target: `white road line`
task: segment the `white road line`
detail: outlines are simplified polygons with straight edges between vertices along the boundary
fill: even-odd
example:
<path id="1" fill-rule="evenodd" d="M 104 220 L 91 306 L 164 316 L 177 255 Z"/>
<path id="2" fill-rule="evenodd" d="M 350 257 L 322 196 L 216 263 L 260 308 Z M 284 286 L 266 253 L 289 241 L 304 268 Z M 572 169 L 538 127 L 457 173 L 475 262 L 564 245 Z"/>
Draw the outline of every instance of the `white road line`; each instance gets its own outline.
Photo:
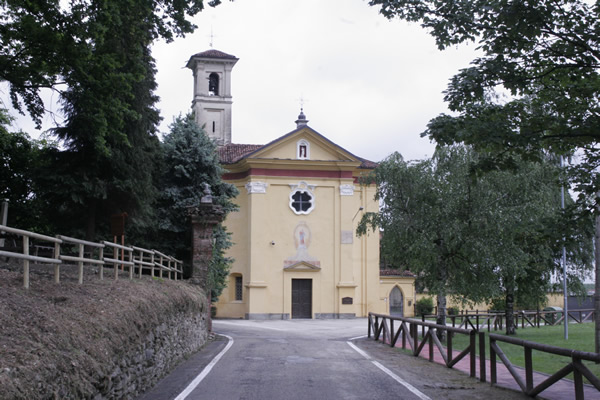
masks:
<path id="1" fill-rule="evenodd" d="M 349 341 L 346 343 L 361 355 L 371 362 L 377 367 L 388 375 L 396 381 L 405 387 L 411 392 L 421 399 L 424 400 L 431 400 L 431 398 L 426 395 L 410 384 L 395 374 L 390 370 L 378 362 L 374 360 L 365 352 L 359 348 Z"/>
<path id="2" fill-rule="evenodd" d="M 220 335 L 226 337 L 229 341 L 225 348 L 215 357 L 213 359 L 202 371 L 174 400 L 182 400 L 186 399 L 189 394 L 197 387 L 208 374 L 225 353 L 229 350 L 229 348 L 233 345 L 234 341 L 232 337 L 225 335 Z"/>
<path id="3" fill-rule="evenodd" d="M 263 326 L 261 324 L 249 323 L 234 322 L 220 321 L 213 320 L 213 325 L 223 324 L 227 325 L 240 326 L 251 327 L 249 328 L 266 329 L 280 331 L 285 331 L 285 329 Z"/>
<path id="4" fill-rule="evenodd" d="M 361 335 L 363 336 L 361 336 L 354 337 L 346 340 L 350 341 L 360 339 L 368 336 L 366 335 Z"/>

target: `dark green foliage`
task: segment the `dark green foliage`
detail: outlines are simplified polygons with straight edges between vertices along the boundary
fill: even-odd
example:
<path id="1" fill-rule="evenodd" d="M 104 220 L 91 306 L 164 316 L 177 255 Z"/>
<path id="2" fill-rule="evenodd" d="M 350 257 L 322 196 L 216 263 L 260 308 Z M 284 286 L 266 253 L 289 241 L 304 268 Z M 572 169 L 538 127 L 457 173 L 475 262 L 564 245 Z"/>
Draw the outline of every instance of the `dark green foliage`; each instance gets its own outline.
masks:
<path id="1" fill-rule="evenodd" d="M 369 227 L 383 229 L 384 256 L 395 265 L 405 265 L 417 275 L 419 285 L 438 295 L 438 311 L 441 322 L 445 314 L 445 295 L 454 295 L 476 303 L 506 296 L 507 305 L 542 303 L 551 286 L 551 275 L 560 271 L 559 257 L 566 221 L 574 221 L 571 216 L 560 211 L 558 169 L 550 160 L 540 163 L 518 161 L 512 171 L 498 170 L 478 175 L 474 167 L 479 161 L 479 155 L 466 146 L 438 147 L 432 159 L 413 163 L 405 162 L 397 152 L 379 164 L 373 176 L 378 186 L 376 198 L 381 201 L 380 213 L 367 213 L 359 223 L 358 234 L 364 234 Z M 566 243 L 572 285 L 582 277 L 582 272 L 591 268 L 591 220 L 581 219 L 573 227 Z"/>
<path id="2" fill-rule="evenodd" d="M 439 48 L 443 49 L 465 42 L 477 42 L 481 56 L 474 59 L 469 67 L 458 72 L 450 81 L 445 98 L 451 110 L 457 112 L 452 116 L 443 114 L 432 120 L 424 134 L 441 144 L 466 143 L 487 154 L 480 162 L 482 167 L 514 166 L 519 158 L 539 160 L 543 156 L 542 149 L 558 154 L 571 154 L 578 150 L 578 162 L 571 168 L 570 177 L 581 197 L 581 204 L 586 203 L 586 197 L 594 199 L 600 187 L 598 168 L 600 164 L 599 132 L 600 116 L 600 3 L 577 0 L 504 1 L 496 0 L 453 1 L 431 0 L 418 1 L 406 0 L 371 0 L 369 4 L 379 6 L 386 17 L 417 21 L 434 37 Z"/>
<path id="3" fill-rule="evenodd" d="M 505 310 L 506 308 L 506 301 L 504 297 L 498 297 L 493 299 L 492 299 L 490 303 L 490 311 L 500 312 Z"/>
<path id="4" fill-rule="evenodd" d="M 164 137 L 162 148 L 162 169 L 157 208 L 159 224 L 156 238 L 160 240 L 160 247 L 186 262 L 189 273 L 191 258 L 191 226 L 188 214 L 188 208 L 199 204 L 203 195 L 204 183 L 209 184 L 213 195 L 213 201 L 222 207 L 227 214 L 237 208 L 230 200 L 238 194 L 237 190 L 233 185 L 226 183 L 221 179 L 222 169 L 219 164 L 215 145 L 195 122 L 191 114 L 184 117 L 178 117 L 171 125 L 170 133 Z M 214 231 L 215 244 L 213 250 L 213 259 L 209 273 L 209 283 L 213 291 L 213 300 L 217 299 L 225 285 L 231 259 L 225 257 L 224 252 L 231 244 L 229 236 L 221 224 Z"/>
<path id="5" fill-rule="evenodd" d="M 8 82 L 13 106 L 22 113 L 26 110 L 39 125 L 46 109 L 39 95 L 41 88 L 50 88 L 57 93 L 66 120 L 51 131 L 61 140 L 60 146 L 41 146 L 23 135 L 0 131 L 3 160 L 2 176 L 8 184 L 4 194 L 13 202 L 11 215 L 20 215 L 19 227 L 33 229 L 47 220 L 46 230 L 94 240 L 98 230 L 103 238 L 109 237 L 109 219 L 112 214 L 127 212 L 126 241 L 158 249 L 189 261 L 191 241 L 186 208 L 199 203 L 204 182 L 209 183 L 217 201 L 228 213 L 235 208 L 229 200 L 236 192 L 235 188 L 222 182 L 215 147 L 200 131 L 190 117 L 178 118 L 162 147 L 155 133 L 161 116 L 155 106 L 157 101 L 154 60 L 149 47 L 158 37 L 167 41 L 194 31 L 195 27 L 187 18 L 203 10 L 203 0 L 73 0 L 67 3 L 56 0 L 8 1 L 0 3 L 0 80 Z M 229 237 L 221 226 L 215 232 L 214 257 L 210 272 L 213 298 L 217 297 L 224 285 L 230 260 L 224 257 L 224 250 L 230 245 Z M 207 3 L 212 6 L 219 4 L 218 0 Z"/>
<path id="6" fill-rule="evenodd" d="M 203 0 L 169 0 L 74 0 L 66 4 L 55 0 L 35 1 L 5 1 L 0 6 L 0 80 L 8 81 L 13 106 L 22 112 L 25 108 L 38 124 L 45 110 L 39 95 L 41 88 L 50 88 L 57 92 L 66 121 L 51 131 L 62 141 L 61 151 L 49 155 L 52 162 L 47 181 L 62 182 L 52 196 L 57 207 L 56 220 L 60 222 L 72 222 L 71 229 L 84 226 L 86 239 L 93 240 L 97 229 L 107 234 L 110 215 L 125 212 L 129 215 L 126 226 L 128 235 L 136 237 L 150 225 L 153 216 L 151 206 L 154 196 L 155 162 L 159 149 L 156 131 L 160 118 L 155 105 L 158 99 L 155 95 L 155 65 L 149 48 L 155 39 L 162 38 L 168 41 L 193 31 L 195 26 L 187 19 L 203 9 Z M 60 214 L 61 207 L 68 209 L 68 218 Z"/>
<path id="7" fill-rule="evenodd" d="M 9 199 L 9 210 L 7 224 L 25 229 L 31 229 L 41 233 L 49 233 L 48 220 L 43 211 L 43 198 L 38 194 L 36 177 L 44 167 L 43 153 L 48 144 L 43 141 L 34 141 L 26 134 L 22 132 L 8 132 L 7 127 L 9 120 L 4 110 L 0 110 L 0 200 Z"/>
<path id="8" fill-rule="evenodd" d="M 39 124 L 46 110 L 39 94 L 40 88 L 51 88 L 61 94 L 65 89 L 62 78 L 79 70 L 85 79 L 94 76 L 98 81 L 104 78 L 98 62 L 107 67 L 107 75 L 109 79 L 114 66 L 122 61 L 117 57 L 107 57 L 102 60 L 96 60 L 95 48 L 111 44 L 118 44 L 114 54 L 118 53 L 119 40 L 124 28 L 130 28 L 129 34 L 138 34 L 140 26 L 143 31 L 139 39 L 148 43 L 158 38 L 170 41 L 176 36 L 183 36 L 194 31 L 195 27 L 186 17 L 195 15 L 203 9 L 203 0 L 124 0 L 100 1 L 72 0 L 66 4 L 57 0 L 36 0 L 32 1 L 8 0 L 0 3 L 0 80 L 10 83 L 10 95 L 14 107 L 22 112 L 26 109 L 34 120 Z M 108 80 L 105 86 L 94 90 L 119 90 L 108 86 Z M 95 121 L 102 124 L 115 122 L 99 118 Z M 111 83 L 122 84 L 127 91 L 127 81 Z M 116 98 L 114 105 L 118 108 L 120 99 Z M 122 118 L 115 114 L 117 122 Z M 211 6 L 220 2 L 209 2 Z M 85 76 L 88 65 L 89 76 Z M 124 36 L 122 43 L 127 44 Z M 132 69 L 132 74 L 138 73 Z"/>
<path id="9" fill-rule="evenodd" d="M 461 312 L 460 311 L 457 307 L 448 307 L 447 312 L 448 310 L 448 315 L 457 315 Z"/>
<path id="10" fill-rule="evenodd" d="M 432 314 L 434 309 L 433 300 L 431 297 L 425 297 L 420 299 L 415 303 L 416 316 L 426 315 L 430 315 Z"/>

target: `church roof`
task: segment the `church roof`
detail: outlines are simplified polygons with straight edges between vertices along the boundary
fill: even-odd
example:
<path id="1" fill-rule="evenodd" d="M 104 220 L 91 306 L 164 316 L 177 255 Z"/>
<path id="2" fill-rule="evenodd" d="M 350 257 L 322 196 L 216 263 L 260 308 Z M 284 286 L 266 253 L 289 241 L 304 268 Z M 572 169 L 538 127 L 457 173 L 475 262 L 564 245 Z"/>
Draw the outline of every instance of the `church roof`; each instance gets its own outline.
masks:
<path id="1" fill-rule="evenodd" d="M 244 158 L 255 151 L 261 149 L 265 145 L 247 144 L 238 144 L 230 143 L 218 148 L 219 161 L 223 164 L 232 164 Z"/>
<path id="2" fill-rule="evenodd" d="M 295 133 L 304 127 L 301 127 L 270 142 L 264 145 L 248 144 L 238 144 L 230 143 L 224 146 L 218 148 L 219 157 L 221 164 L 233 164 L 260 150 L 273 144 Z M 357 159 L 361 161 L 361 164 L 359 168 L 366 169 L 372 169 L 376 168 L 378 164 L 375 162 L 353 155 Z M 336 146 L 341 147 L 332 142 L 317 132 L 313 130 L 316 134 L 320 136 L 325 140 Z M 346 152 L 348 151 L 342 148 Z"/>
<path id="3" fill-rule="evenodd" d="M 395 269 L 380 269 L 380 276 L 384 276 L 405 277 L 415 277 L 415 276 L 411 271 L 405 270 L 403 271 Z"/>
<path id="4" fill-rule="evenodd" d="M 192 54 L 191 58 L 197 57 L 208 58 L 229 59 L 236 59 L 237 61 L 237 57 L 234 56 L 215 49 L 210 49 L 193 55 Z"/>

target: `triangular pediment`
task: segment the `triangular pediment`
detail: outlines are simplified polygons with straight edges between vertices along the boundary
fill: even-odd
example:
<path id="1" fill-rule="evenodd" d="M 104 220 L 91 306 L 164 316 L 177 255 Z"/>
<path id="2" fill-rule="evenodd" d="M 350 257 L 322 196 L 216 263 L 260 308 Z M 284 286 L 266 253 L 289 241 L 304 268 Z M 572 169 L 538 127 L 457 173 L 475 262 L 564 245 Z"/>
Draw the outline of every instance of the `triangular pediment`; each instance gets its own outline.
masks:
<path id="1" fill-rule="evenodd" d="M 296 160 L 300 162 L 311 161 L 339 162 L 356 163 L 359 165 L 363 160 L 328 139 L 308 126 L 304 126 L 289 133 L 267 144 L 246 157 L 247 160 L 258 159 Z M 299 146 L 306 145 L 305 154 L 299 154 Z"/>
<path id="2" fill-rule="evenodd" d="M 292 264 L 287 265 L 287 261 L 284 265 L 284 271 L 321 271 L 320 262 L 299 261 Z"/>

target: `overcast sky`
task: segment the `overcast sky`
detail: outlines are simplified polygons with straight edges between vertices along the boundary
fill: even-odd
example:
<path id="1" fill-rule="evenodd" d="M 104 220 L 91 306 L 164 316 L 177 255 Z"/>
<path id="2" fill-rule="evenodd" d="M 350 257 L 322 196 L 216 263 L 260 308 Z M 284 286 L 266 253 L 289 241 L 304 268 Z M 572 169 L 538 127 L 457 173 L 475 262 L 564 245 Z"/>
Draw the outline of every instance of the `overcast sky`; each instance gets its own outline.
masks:
<path id="1" fill-rule="evenodd" d="M 199 29 L 193 34 L 168 44 L 160 42 L 153 46 L 153 55 L 156 60 L 159 103 L 162 117 L 161 132 L 166 132 L 175 115 L 189 112 L 192 98 L 192 72 L 184 67 L 190 55 L 210 49 L 212 28 L 214 48 L 240 58 L 232 72 L 233 118 L 232 134 L 234 143 L 264 144 L 294 129 L 302 97 L 309 126 L 354 154 L 375 161 L 381 160 L 394 151 L 398 151 L 407 159 L 422 159 L 431 155 L 434 145 L 419 136 L 430 119 L 447 110 L 442 95 L 450 77 L 474 58 L 474 46 L 462 46 L 441 52 L 436 47 L 433 39 L 418 25 L 397 20 L 389 21 L 378 13 L 378 9 L 361 0 L 238 0 L 231 2 L 225 0 L 216 8 L 208 7 L 193 19 Z M 31 132 L 31 125 L 21 118 L 17 123 L 18 128 Z"/>

